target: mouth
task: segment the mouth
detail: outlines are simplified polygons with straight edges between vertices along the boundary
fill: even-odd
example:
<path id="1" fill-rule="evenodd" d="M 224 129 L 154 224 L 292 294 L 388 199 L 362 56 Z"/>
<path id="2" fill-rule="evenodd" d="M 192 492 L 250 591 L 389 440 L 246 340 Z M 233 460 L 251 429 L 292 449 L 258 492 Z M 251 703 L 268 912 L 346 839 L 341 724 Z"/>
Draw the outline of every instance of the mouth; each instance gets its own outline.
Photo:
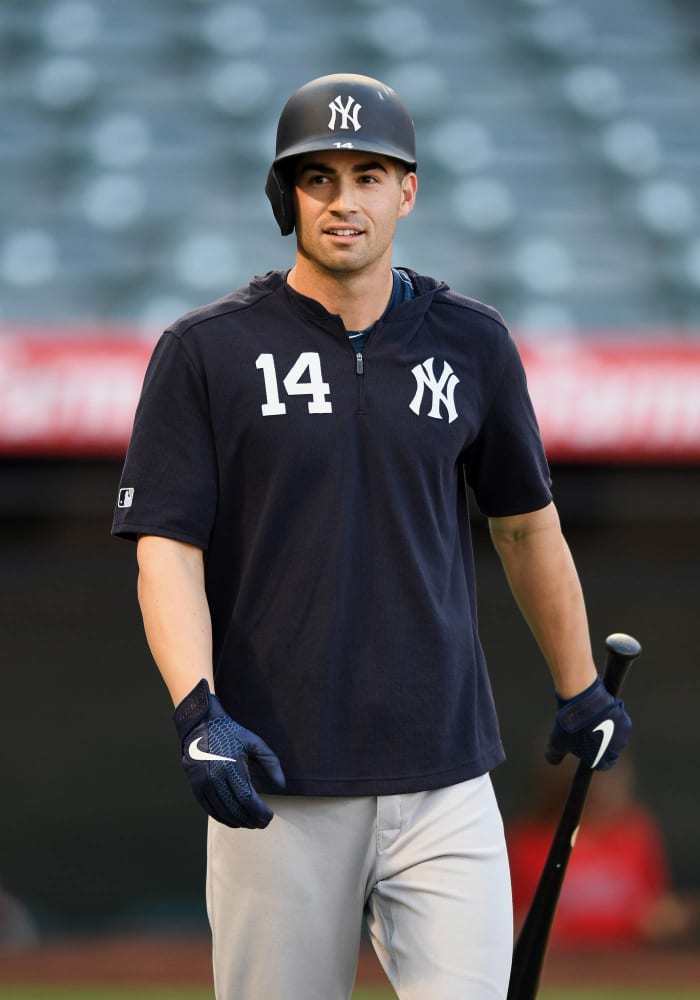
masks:
<path id="1" fill-rule="evenodd" d="M 363 230 L 351 227 L 335 227 L 331 228 L 324 229 L 325 234 L 335 238 L 351 239 L 361 236 L 363 232 Z"/>

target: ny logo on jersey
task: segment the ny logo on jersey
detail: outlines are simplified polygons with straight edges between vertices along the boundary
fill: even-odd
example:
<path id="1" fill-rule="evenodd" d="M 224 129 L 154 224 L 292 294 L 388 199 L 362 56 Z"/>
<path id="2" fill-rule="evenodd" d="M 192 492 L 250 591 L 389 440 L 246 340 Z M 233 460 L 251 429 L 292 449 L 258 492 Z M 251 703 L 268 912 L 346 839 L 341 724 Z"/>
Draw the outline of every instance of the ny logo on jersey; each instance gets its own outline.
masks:
<path id="1" fill-rule="evenodd" d="M 358 116 L 362 106 L 358 103 L 349 95 L 344 106 L 341 95 L 338 95 L 328 106 L 331 112 L 331 116 L 327 127 L 333 132 L 336 128 L 336 124 L 337 116 L 340 115 L 341 119 L 339 129 L 347 130 L 352 126 L 356 133 L 361 127 Z"/>
<path id="2" fill-rule="evenodd" d="M 409 406 L 414 413 L 419 416 L 423 399 L 424 391 L 427 387 L 432 393 L 432 405 L 427 415 L 437 419 L 441 418 L 441 403 L 445 407 L 449 424 L 458 418 L 454 400 L 455 389 L 459 380 L 448 362 L 444 362 L 442 372 L 438 380 L 434 374 L 434 358 L 432 357 L 411 369 L 417 384 L 416 392 Z"/>

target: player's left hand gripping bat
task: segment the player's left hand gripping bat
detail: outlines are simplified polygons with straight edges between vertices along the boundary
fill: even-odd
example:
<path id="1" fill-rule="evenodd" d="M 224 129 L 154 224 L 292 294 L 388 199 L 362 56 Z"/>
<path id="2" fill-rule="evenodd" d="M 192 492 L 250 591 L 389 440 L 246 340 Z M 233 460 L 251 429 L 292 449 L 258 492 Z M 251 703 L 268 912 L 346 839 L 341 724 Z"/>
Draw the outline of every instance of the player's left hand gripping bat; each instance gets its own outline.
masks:
<path id="1" fill-rule="evenodd" d="M 578 766 L 534 896 L 515 946 L 507 1000 L 533 1000 L 536 996 L 552 923 L 571 852 L 574 844 L 593 771 L 587 764 L 581 761 Z M 603 680 L 608 692 L 616 697 L 621 688 L 628 669 L 641 652 L 641 645 L 629 635 L 614 633 L 606 639 L 607 657 Z"/>

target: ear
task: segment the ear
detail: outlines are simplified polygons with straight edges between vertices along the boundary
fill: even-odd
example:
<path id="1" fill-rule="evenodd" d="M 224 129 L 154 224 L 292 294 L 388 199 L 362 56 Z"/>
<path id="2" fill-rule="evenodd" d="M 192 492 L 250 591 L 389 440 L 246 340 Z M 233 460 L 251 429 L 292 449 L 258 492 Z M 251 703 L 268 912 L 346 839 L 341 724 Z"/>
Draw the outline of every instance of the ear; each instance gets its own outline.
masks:
<path id="1" fill-rule="evenodd" d="M 399 219 L 407 216 L 414 209 L 417 194 L 418 182 L 416 172 L 407 172 L 401 182 L 401 200 L 399 214 Z"/>

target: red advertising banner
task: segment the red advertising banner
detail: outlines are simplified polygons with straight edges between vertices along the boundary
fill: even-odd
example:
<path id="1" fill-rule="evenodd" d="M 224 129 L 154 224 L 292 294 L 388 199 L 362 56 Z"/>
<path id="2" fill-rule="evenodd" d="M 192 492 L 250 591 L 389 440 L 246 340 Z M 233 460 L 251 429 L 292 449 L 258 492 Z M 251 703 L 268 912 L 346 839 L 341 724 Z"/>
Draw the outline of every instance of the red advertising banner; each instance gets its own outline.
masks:
<path id="1" fill-rule="evenodd" d="M 0 454 L 25 456 L 114 457 L 124 455 L 147 363 L 155 341 L 111 334 L 68 338 L 59 334 L 49 337 L 23 333 L 12 335 L 0 335 Z"/>
<path id="2" fill-rule="evenodd" d="M 529 385 L 550 461 L 637 462 L 692 462 L 700 460 L 700 340 L 591 339 L 586 337 L 574 340 L 552 340 L 535 347 L 531 343 L 520 345 Z M 50 335 L 27 331 L 0 333 L 0 455 L 11 456 L 121 457 L 125 451 L 142 382 L 156 336 L 139 339 L 128 331 L 102 331 L 69 338 L 57 331 Z"/>
<path id="3" fill-rule="evenodd" d="M 696 340 L 655 341 L 620 339 L 604 341 L 586 338 L 580 340 L 549 343 L 541 348 L 522 347 L 521 352 L 528 376 L 528 383 L 550 460 L 596 461 L 691 462 L 700 460 L 700 337 Z"/>

